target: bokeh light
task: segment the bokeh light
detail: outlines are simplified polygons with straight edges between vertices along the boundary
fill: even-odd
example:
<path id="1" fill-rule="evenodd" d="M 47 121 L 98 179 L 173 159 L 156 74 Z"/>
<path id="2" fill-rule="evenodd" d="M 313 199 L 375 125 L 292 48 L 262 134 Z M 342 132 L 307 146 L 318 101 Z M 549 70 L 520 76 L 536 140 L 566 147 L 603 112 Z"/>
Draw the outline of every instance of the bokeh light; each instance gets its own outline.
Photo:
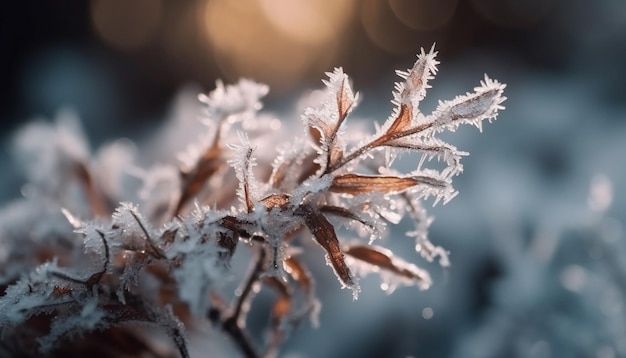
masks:
<path id="1" fill-rule="evenodd" d="M 353 2 L 345 1 L 338 5 L 329 0 L 319 1 L 303 1 L 296 3 L 289 1 L 268 1 L 250 0 L 234 1 L 214 0 L 206 2 L 205 15 L 205 23 L 207 36 L 214 52 L 215 60 L 228 79 L 235 79 L 242 76 L 251 77 L 269 84 L 281 86 L 297 83 L 308 73 L 327 70 L 336 54 L 345 28 L 350 19 Z"/>
<path id="2" fill-rule="evenodd" d="M 404 54 L 414 52 L 416 47 L 419 47 L 419 32 L 407 26 L 396 17 L 387 1 L 373 0 L 365 0 L 361 2 L 360 13 L 360 18 L 367 37 L 378 47 L 388 53 L 395 54 Z"/>
<path id="3" fill-rule="evenodd" d="M 153 38 L 157 31 L 161 18 L 163 7 L 161 0 L 135 0 L 131 1 L 123 0 L 93 0 L 91 3 L 91 14 L 93 26 L 100 37 L 109 44 L 117 48 L 124 50 L 131 50 L 139 48 L 148 44 Z"/>
<path id="4" fill-rule="evenodd" d="M 458 4 L 458 0 L 389 0 L 390 7 L 396 17 L 404 24 L 415 30 L 424 31 L 429 31 L 438 29 L 447 24 L 451 19 Z"/>

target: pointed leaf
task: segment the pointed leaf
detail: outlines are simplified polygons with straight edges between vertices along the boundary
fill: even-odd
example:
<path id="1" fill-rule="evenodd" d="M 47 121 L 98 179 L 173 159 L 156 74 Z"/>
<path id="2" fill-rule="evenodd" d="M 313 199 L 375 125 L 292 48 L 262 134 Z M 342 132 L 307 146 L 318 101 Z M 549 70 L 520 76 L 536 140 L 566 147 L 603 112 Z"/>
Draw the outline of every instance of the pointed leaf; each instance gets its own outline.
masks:
<path id="1" fill-rule="evenodd" d="M 383 176 L 369 176 L 354 174 L 346 174 L 334 178 L 330 190 L 333 192 L 352 195 L 356 195 L 374 192 L 381 192 L 385 193 L 400 192 L 421 183 L 417 179 L 409 177 Z"/>
<path id="2" fill-rule="evenodd" d="M 372 230 L 376 230 L 377 229 L 374 224 L 365 220 L 361 217 L 352 211 L 348 209 L 341 207 L 337 206 L 325 205 L 320 208 L 320 211 L 326 214 L 330 214 L 352 220 L 357 221 L 366 226 Z"/>
<path id="3" fill-rule="evenodd" d="M 396 71 L 396 73 L 406 81 L 396 85 L 396 92 L 394 92 L 394 101 L 399 104 L 410 104 L 416 110 L 421 100 L 425 97 L 427 89 L 430 87 L 427 82 L 435 77 L 433 76 L 437 71 L 437 66 L 440 62 L 435 59 L 437 54 L 433 45 L 428 54 L 422 49 L 414 65 L 409 71 Z"/>
<path id="4" fill-rule="evenodd" d="M 358 260 L 386 271 L 398 277 L 401 281 L 414 282 L 422 289 L 428 288 L 431 284 L 430 276 L 423 270 L 412 264 L 406 262 L 394 256 L 389 250 L 375 246 L 366 246 L 358 244 L 347 246 L 344 251 L 346 255 Z"/>
<path id="5" fill-rule="evenodd" d="M 337 236 L 333 226 L 322 213 L 310 205 L 304 205 L 299 208 L 302 216 L 304 218 L 305 224 L 313 235 L 316 241 L 327 253 L 327 260 L 333 268 L 337 276 L 343 285 L 352 289 L 355 297 L 357 293 L 356 283 L 349 268 L 345 262 L 344 256 L 341 250 Z"/>
<path id="6" fill-rule="evenodd" d="M 481 86 L 475 88 L 475 92 L 456 97 L 455 99 L 439 103 L 437 110 L 428 117 L 433 121 L 433 126 L 436 130 L 449 129 L 454 129 L 460 124 L 471 124 L 481 129 L 482 120 L 487 119 L 491 120 L 497 116 L 499 110 L 505 109 L 501 104 L 507 98 L 503 96 L 505 85 L 500 83 L 485 76 L 485 80 L 481 81 Z"/>
<path id="7" fill-rule="evenodd" d="M 347 75 L 341 71 L 341 83 L 337 91 L 336 97 L 337 99 L 337 109 L 339 117 L 334 130 L 335 134 L 353 107 L 357 98 L 354 93 L 350 85 L 349 80 Z M 335 73 L 339 72 L 336 68 Z"/>
<path id="8" fill-rule="evenodd" d="M 411 108 L 407 105 L 403 104 L 398 112 L 395 119 L 385 133 L 388 135 L 399 132 L 403 131 L 408 128 L 411 124 L 412 118 L 412 112 Z"/>
<path id="9" fill-rule="evenodd" d="M 178 215 L 186 203 L 198 194 L 208 180 L 210 178 L 220 169 L 223 164 L 223 160 L 221 158 L 222 148 L 218 145 L 217 134 L 216 139 L 212 145 L 206 149 L 202 156 L 198 160 L 193 168 L 185 173 L 181 172 L 182 184 L 181 194 L 175 206 L 174 215 Z"/>

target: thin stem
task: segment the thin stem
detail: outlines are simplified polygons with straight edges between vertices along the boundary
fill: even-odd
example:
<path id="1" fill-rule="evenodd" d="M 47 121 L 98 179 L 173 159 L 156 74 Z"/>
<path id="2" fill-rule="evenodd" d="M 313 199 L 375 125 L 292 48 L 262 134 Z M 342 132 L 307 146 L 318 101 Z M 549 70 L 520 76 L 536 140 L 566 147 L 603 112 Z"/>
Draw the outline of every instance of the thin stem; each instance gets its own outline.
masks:
<path id="1" fill-rule="evenodd" d="M 355 150 L 347 156 L 337 163 L 333 165 L 326 168 L 325 173 L 326 175 L 335 171 L 366 152 L 380 145 L 384 142 L 383 137 L 378 137 L 369 143 Z"/>
<path id="2" fill-rule="evenodd" d="M 257 351 L 252 342 L 245 329 L 245 316 L 248 310 L 250 302 L 254 294 L 254 286 L 259 284 L 261 276 L 265 269 L 267 253 L 264 247 L 256 246 L 258 253 L 256 258 L 245 281 L 240 289 L 241 293 L 237 297 L 230 314 L 222 321 L 222 328 L 227 335 L 231 338 L 241 351 L 246 358 L 258 358 L 261 356 Z"/>
<path id="3" fill-rule="evenodd" d="M 328 174 L 333 172 L 342 167 L 351 161 L 359 157 L 368 151 L 376 147 L 382 146 L 391 141 L 397 139 L 415 134 L 432 127 L 432 121 L 400 132 L 386 133 L 352 152 L 337 163 L 328 167 L 323 174 Z"/>
<path id="4" fill-rule="evenodd" d="M 243 285 L 240 289 L 240 293 L 237 298 L 233 309 L 229 319 L 232 318 L 236 320 L 238 325 L 245 326 L 243 318 L 249 307 L 249 302 L 252 297 L 254 286 L 260 281 L 260 277 L 263 272 L 267 255 L 265 248 L 259 246 L 258 250 L 258 254 L 255 262 L 251 269 L 247 278 Z"/>

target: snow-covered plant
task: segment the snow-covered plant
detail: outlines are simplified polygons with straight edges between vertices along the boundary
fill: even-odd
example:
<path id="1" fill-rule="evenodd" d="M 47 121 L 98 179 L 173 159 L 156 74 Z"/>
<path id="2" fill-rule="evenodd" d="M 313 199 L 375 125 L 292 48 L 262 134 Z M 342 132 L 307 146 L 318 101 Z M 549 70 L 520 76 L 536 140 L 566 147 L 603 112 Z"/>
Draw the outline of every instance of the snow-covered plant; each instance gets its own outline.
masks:
<path id="1" fill-rule="evenodd" d="M 481 128 L 483 119 L 493 120 L 502 108 L 504 85 L 486 77 L 474 91 L 441 103 L 428 115 L 418 109 L 437 70 L 436 51 L 421 52 L 411 70 L 397 72 L 403 80 L 396 84 L 393 99 L 395 110 L 373 135 L 349 129 L 345 121 L 359 100 L 341 67 L 328 74 L 325 92 L 319 104 L 303 111 L 304 135 L 297 138 L 271 116 L 259 112 L 267 87 L 249 80 L 226 86 L 219 82 L 214 92 L 199 97 L 206 106 L 206 134 L 182 153 L 180 163 L 160 163 L 147 170 L 138 169 L 135 147 L 126 141 L 112 143 L 91 156 L 76 122 L 65 116 L 54 125 L 41 123 L 28 126 L 18 136 L 18 144 L 30 183 L 24 191 L 25 199 L 6 208 L 0 219 L 0 284 L 4 288 L 0 301 L 0 353 L 15 356 L 72 356 L 96 352 L 112 356 L 168 356 L 161 345 L 151 343 L 148 326 L 161 328 L 170 335 L 181 356 L 189 357 L 185 333 L 209 322 L 220 329 L 246 357 L 273 356 L 294 326 L 309 316 L 314 322 L 320 305 L 315 295 L 313 276 L 301 259 L 309 240 L 318 244 L 342 287 L 350 289 L 355 299 L 360 291 L 354 272 L 379 271 L 390 291 L 399 285 L 414 285 L 426 290 L 431 284 L 429 273 L 373 242 L 384 234 L 387 223 L 397 224 L 405 215 L 413 220 L 417 251 L 430 262 L 436 259 L 444 266 L 449 264 L 446 250 L 430 242 L 426 234 L 430 221 L 420 201 L 431 196 L 445 203 L 456 195 L 451 179 L 462 171 L 461 159 L 466 153 L 438 138 L 440 131 L 453 131 L 463 123 Z M 261 286 L 278 293 L 272 310 L 267 341 L 260 348 L 250 339 L 245 323 L 250 304 Z M 242 245 L 253 254 L 249 269 L 236 292 L 227 292 L 233 257 Z M 399 170 L 394 161 L 399 155 L 417 153 L 414 168 L 407 173 Z M 339 238 L 337 225 L 342 223 L 362 238 Z M 133 194 L 130 175 L 141 178 L 144 185 Z M 432 168 L 426 164 L 435 157 L 443 164 Z"/>

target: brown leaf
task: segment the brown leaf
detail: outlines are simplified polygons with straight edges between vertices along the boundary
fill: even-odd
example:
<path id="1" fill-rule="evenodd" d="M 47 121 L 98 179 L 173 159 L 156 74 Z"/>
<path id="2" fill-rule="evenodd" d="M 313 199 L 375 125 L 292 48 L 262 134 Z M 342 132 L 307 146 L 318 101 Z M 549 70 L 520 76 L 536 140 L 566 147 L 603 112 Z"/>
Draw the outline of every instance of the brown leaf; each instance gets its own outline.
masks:
<path id="1" fill-rule="evenodd" d="M 191 199 L 196 196 L 210 177 L 218 171 L 223 164 L 221 157 L 222 150 L 216 139 L 214 144 L 208 148 L 200 158 L 194 167 L 189 171 L 185 173 L 181 172 L 182 180 L 182 184 L 181 195 L 175 207 L 174 216 L 179 214 L 186 203 Z"/>
<path id="2" fill-rule="evenodd" d="M 333 145 L 330 149 L 329 153 L 328 154 L 328 162 L 327 166 L 330 167 L 335 165 L 340 162 L 343 158 L 343 154 L 344 154 L 342 150 L 339 146 Z"/>
<path id="3" fill-rule="evenodd" d="M 324 213 L 342 217 L 348 219 L 352 220 L 357 221 L 373 230 L 375 229 L 374 225 L 370 222 L 364 220 L 356 214 L 348 209 L 342 207 L 326 205 L 321 207 L 320 210 Z"/>
<path id="4" fill-rule="evenodd" d="M 409 177 L 383 176 L 370 176 L 354 174 L 345 174 L 334 178 L 330 190 L 332 192 L 356 195 L 374 192 L 381 192 L 385 193 L 396 192 L 400 192 L 420 183 L 417 179 Z"/>
<path id="5" fill-rule="evenodd" d="M 343 78 L 341 85 L 337 93 L 337 107 L 339 116 L 338 121 L 333 131 L 335 134 L 347 116 L 348 113 L 354 103 L 354 97 L 350 95 L 350 90 L 348 80 L 347 78 Z"/>
<path id="6" fill-rule="evenodd" d="M 322 135 L 326 138 L 332 138 L 337 128 L 332 123 L 328 123 L 321 118 L 316 116 L 309 119 L 309 132 L 317 144 L 321 145 L 322 141 Z"/>
<path id="7" fill-rule="evenodd" d="M 82 184 L 89 207 L 93 215 L 97 217 L 102 217 L 110 215 L 111 211 L 110 204 L 109 206 L 104 195 L 93 180 L 91 173 L 86 165 L 80 162 L 76 162 L 74 168 L 76 175 L 81 183 Z"/>
<path id="8" fill-rule="evenodd" d="M 430 283 L 430 277 L 414 265 L 406 262 L 394 256 L 389 250 L 375 246 L 367 246 L 358 244 L 345 247 L 344 251 L 346 255 L 392 273 L 402 278 L 411 280 L 417 282 L 418 285 L 427 287 Z"/>
<path id="9" fill-rule="evenodd" d="M 299 286 L 307 295 L 311 295 L 313 291 L 313 279 L 311 274 L 306 267 L 301 264 L 295 257 L 291 256 L 284 261 L 286 268 L 286 272 L 297 282 Z"/>
<path id="10" fill-rule="evenodd" d="M 261 201 L 265 206 L 268 209 L 273 209 L 271 208 L 276 207 L 285 208 L 289 203 L 289 195 L 282 193 L 278 194 L 272 194 L 268 196 L 261 200 Z"/>
<path id="11" fill-rule="evenodd" d="M 355 282 L 349 268 L 345 262 L 345 258 L 340 248 L 339 241 L 333 226 L 319 210 L 309 205 L 304 205 L 299 208 L 299 212 L 302 216 L 306 225 L 318 243 L 327 252 L 327 258 L 339 279 L 344 285 L 351 288 L 355 288 Z"/>
<path id="12" fill-rule="evenodd" d="M 320 145 L 321 143 L 322 133 L 323 135 L 322 129 L 321 129 L 316 126 L 309 126 L 308 129 L 309 129 L 309 133 L 314 142 Z"/>
<path id="13" fill-rule="evenodd" d="M 406 104 L 402 104 L 396 118 L 392 124 L 386 132 L 386 135 L 390 135 L 394 133 L 400 132 L 406 129 L 410 126 L 412 117 L 412 109 Z"/>
<path id="14" fill-rule="evenodd" d="M 276 277 L 268 276 L 263 279 L 264 283 L 276 290 L 279 296 L 274 304 L 272 311 L 272 320 L 277 327 L 281 319 L 285 318 L 291 309 L 292 304 L 291 301 L 291 297 L 292 293 L 288 286 L 283 282 L 279 280 Z"/>

